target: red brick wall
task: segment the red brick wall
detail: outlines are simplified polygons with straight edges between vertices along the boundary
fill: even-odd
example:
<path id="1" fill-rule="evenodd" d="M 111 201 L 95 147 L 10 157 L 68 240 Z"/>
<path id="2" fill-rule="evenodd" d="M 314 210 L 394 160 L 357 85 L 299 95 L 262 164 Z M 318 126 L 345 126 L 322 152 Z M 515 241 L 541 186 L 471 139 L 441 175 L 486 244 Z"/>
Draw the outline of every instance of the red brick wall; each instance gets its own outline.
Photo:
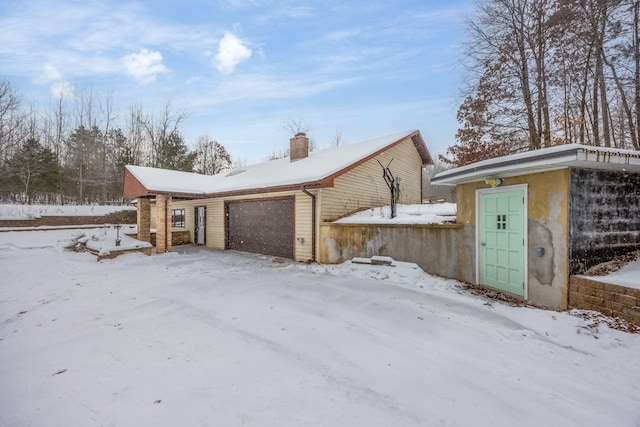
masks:
<path id="1" fill-rule="evenodd" d="M 619 317 L 640 324 L 640 289 L 635 289 L 596 281 L 580 276 L 570 276 L 569 285 L 569 308 L 573 308 L 598 311 L 608 316 L 615 317 Z"/>

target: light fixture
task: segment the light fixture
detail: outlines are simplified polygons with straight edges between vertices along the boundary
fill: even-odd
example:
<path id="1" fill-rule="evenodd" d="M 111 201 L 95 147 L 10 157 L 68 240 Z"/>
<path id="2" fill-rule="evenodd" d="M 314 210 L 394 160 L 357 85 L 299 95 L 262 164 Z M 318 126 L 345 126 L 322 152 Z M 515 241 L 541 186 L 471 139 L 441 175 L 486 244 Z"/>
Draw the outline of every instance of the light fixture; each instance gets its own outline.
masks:
<path id="1" fill-rule="evenodd" d="M 486 178 L 484 182 L 492 187 L 496 187 L 499 186 L 502 182 L 503 181 L 499 178 Z"/>

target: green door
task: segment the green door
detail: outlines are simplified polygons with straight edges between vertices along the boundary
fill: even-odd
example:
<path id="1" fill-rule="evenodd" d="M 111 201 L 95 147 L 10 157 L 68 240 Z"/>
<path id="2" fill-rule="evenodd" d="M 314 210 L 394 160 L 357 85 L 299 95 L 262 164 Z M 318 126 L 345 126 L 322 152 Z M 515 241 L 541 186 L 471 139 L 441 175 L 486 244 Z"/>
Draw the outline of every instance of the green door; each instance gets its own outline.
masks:
<path id="1" fill-rule="evenodd" d="M 482 284 L 524 297 L 525 293 L 525 190 L 515 190 L 513 191 L 502 191 L 480 194 L 480 264 Z"/>

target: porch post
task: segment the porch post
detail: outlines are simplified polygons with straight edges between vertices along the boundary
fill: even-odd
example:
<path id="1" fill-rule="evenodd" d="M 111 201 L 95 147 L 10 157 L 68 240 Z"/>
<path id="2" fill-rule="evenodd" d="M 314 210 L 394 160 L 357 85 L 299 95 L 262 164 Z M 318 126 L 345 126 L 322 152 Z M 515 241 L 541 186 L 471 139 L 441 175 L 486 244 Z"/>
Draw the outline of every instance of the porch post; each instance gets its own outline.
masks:
<path id="1" fill-rule="evenodd" d="M 166 252 L 171 252 L 172 248 L 172 196 L 166 196 L 165 202 L 166 206 L 166 215 L 165 213 L 166 220 L 165 239 L 165 244 Z"/>
<path id="2" fill-rule="evenodd" d="M 138 198 L 137 205 L 137 239 L 146 242 L 150 242 L 151 211 L 150 206 L 150 199 L 146 198 Z"/>
<path id="3" fill-rule="evenodd" d="M 156 198 L 156 253 L 160 254 L 167 251 L 166 244 L 166 232 L 167 228 L 166 207 L 166 197 L 163 195 L 157 195 Z"/>

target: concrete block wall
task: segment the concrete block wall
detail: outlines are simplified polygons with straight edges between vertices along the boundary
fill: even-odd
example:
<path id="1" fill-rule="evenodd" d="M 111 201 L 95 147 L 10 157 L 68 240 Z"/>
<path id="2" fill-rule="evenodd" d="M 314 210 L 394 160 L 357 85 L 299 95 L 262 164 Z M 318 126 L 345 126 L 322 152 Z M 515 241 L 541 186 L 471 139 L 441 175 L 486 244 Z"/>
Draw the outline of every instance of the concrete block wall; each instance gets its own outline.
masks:
<path id="1" fill-rule="evenodd" d="M 570 276 L 569 285 L 569 308 L 599 311 L 607 316 L 618 317 L 640 324 L 640 289 L 629 288 L 617 285 L 592 280 L 583 276 Z"/>
<path id="2" fill-rule="evenodd" d="M 590 267 L 610 260 L 616 256 L 640 248 L 640 174 L 616 171 L 581 169 L 572 169 L 570 177 L 570 233 L 569 237 L 570 259 L 570 274 L 575 275 L 583 274 Z"/>

